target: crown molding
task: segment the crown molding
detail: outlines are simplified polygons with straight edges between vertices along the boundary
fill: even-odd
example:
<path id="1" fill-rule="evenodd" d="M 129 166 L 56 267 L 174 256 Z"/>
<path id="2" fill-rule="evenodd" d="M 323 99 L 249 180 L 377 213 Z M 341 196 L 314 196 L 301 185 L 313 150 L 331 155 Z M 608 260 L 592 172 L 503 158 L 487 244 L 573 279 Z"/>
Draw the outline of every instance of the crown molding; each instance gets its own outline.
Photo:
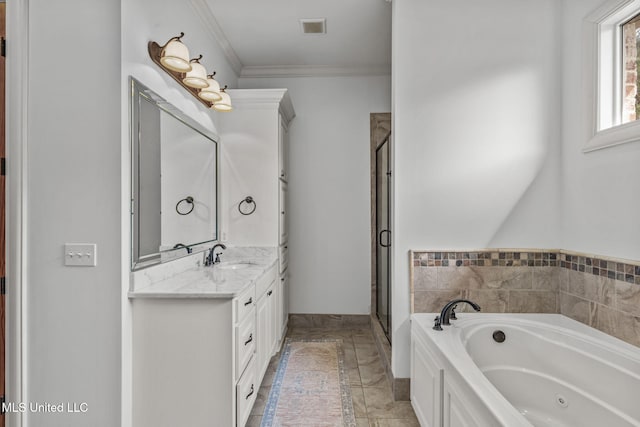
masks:
<path id="1" fill-rule="evenodd" d="M 250 107 L 254 108 L 264 107 L 269 108 L 277 106 L 287 125 L 295 116 L 295 111 L 289 95 L 288 89 L 229 89 L 226 91 L 231 98 L 235 108 Z"/>
<path id="2" fill-rule="evenodd" d="M 211 9 L 205 0 L 191 0 L 190 2 L 192 6 L 205 25 L 206 30 L 210 33 L 220 46 L 228 62 L 237 75 L 240 75 L 243 69 L 243 65 L 230 43 L 216 19 Z"/>
<path id="3" fill-rule="evenodd" d="M 348 66 L 249 66 L 244 66 L 241 71 L 240 78 L 257 78 L 280 77 L 323 77 L 346 76 L 382 76 L 391 75 L 391 66 L 387 64 L 383 65 L 365 66 L 352 67 Z"/>

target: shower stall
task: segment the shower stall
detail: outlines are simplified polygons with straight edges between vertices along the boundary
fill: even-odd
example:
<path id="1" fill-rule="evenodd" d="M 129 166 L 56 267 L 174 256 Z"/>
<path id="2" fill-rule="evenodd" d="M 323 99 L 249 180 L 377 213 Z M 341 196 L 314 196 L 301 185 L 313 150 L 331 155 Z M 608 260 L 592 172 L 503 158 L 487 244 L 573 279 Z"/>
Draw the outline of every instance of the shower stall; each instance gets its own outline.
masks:
<path id="1" fill-rule="evenodd" d="M 391 218 L 391 190 L 392 186 L 391 155 L 391 113 L 372 113 L 371 118 L 371 165 L 372 231 L 372 310 L 390 344 L 392 335 L 391 290 L 391 247 L 392 241 Z"/>

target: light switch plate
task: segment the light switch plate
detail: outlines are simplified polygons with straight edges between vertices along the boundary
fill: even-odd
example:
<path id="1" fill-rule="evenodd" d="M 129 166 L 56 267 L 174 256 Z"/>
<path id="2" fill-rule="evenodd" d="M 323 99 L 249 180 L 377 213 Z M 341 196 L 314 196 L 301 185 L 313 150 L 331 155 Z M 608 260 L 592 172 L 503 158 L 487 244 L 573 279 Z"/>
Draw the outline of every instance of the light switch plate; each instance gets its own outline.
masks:
<path id="1" fill-rule="evenodd" d="M 67 243 L 64 247 L 64 252 L 65 266 L 82 266 L 95 267 L 97 264 L 97 245 L 90 243 Z"/>

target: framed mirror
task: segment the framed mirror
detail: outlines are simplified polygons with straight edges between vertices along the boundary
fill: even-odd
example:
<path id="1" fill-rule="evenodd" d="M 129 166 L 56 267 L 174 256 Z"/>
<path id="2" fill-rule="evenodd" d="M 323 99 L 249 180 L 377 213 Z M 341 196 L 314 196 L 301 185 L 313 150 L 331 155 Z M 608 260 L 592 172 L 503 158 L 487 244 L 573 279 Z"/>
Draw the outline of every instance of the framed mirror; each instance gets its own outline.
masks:
<path id="1" fill-rule="evenodd" d="M 160 263 L 173 260 L 204 249 L 213 241 L 217 240 L 218 228 L 218 169 L 219 148 L 216 135 L 169 103 L 134 78 L 129 76 L 130 88 L 131 185 L 131 237 L 132 271 Z"/>

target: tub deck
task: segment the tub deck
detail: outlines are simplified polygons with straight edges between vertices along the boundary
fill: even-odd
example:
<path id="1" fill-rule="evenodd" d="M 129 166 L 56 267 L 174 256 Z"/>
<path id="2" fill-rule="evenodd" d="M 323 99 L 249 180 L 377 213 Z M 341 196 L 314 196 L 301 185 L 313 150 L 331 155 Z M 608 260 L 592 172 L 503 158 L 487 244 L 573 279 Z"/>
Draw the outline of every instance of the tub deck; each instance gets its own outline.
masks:
<path id="1" fill-rule="evenodd" d="M 412 403 L 422 426 L 443 426 L 568 427 L 617 427 L 640 426 L 640 407 L 637 394 L 640 390 L 640 349 L 560 314 L 512 314 L 462 313 L 443 331 L 433 331 L 434 313 L 411 315 L 412 343 L 411 356 Z M 498 343 L 493 337 L 495 331 L 504 332 L 505 340 Z"/>

